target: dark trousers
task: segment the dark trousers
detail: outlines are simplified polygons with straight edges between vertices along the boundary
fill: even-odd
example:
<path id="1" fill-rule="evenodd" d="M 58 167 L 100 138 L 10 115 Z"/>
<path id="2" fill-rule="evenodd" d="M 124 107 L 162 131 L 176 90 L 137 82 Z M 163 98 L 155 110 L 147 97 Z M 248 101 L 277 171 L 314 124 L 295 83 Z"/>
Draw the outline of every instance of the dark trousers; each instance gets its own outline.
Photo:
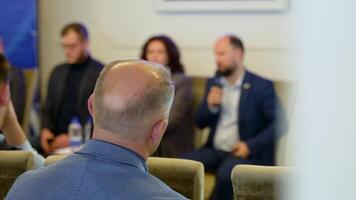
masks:
<path id="1" fill-rule="evenodd" d="M 203 147 L 203 148 L 195 150 L 191 152 L 184 155 L 183 158 L 202 162 L 207 172 L 214 172 L 216 175 L 216 185 L 211 199 L 216 200 L 233 200 L 233 191 L 231 179 L 231 173 L 234 166 L 240 164 L 258 164 L 258 162 L 254 160 L 247 160 L 234 157 L 230 152 L 226 152 L 207 147 Z"/>

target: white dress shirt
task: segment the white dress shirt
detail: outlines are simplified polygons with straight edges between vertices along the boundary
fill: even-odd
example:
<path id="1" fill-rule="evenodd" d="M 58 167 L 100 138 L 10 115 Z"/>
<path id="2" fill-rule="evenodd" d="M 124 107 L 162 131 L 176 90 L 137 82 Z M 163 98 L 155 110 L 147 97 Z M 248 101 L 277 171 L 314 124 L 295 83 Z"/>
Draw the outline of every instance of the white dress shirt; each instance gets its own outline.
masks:
<path id="1" fill-rule="evenodd" d="M 223 86 L 223 93 L 222 102 L 220 106 L 221 111 L 220 114 L 214 139 L 214 147 L 219 150 L 227 151 L 228 152 L 232 151 L 233 146 L 239 141 L 238 113 L 240 97 L 241 93 L 241 86 L 245 75 L 245 71 L 240 78 L 235 83 L 231 85 L 225 78 L 221 77 L 221 82 Z M 215 112 L 219 111 L 211 107 L 210 112 Z"/>

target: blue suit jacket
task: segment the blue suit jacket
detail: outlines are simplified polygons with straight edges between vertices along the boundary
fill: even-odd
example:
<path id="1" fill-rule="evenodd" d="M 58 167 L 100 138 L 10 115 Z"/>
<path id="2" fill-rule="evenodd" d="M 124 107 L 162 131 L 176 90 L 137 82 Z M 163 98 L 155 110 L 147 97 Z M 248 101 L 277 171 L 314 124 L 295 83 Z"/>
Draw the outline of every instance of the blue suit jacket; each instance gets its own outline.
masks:
<path id="1" fill-rule="evenodd" d="M 274 165 L 275 136 L 277 129 L 276 123 L 277 115 L 278 100 L 276 96 L 272 82 L 249 72 L 247 70 L 242 85 L 239 106 L 237 112 L 239 117 L 238 121 L 239 131 L 239 138 L 247 143 L 250 151 L 250 155 L 249 159 L 255 160 L 257 164 Z M 198 110 L 195 120 L 198 127 L 202 128 L 209 127 L 210 129 L 210 133 L 208 141 L 206 145 L 213 148 L 213 142 L 219 118 L 220 112 L 214 114 L 209 111 L 207 103 L 207 95 L 213 85 L 217 82 L 216 78 L 212 78 L 207 81 L 207 84 L 204 99 Z"/>
<path id="2" fill-rule="evenodd" d="M 54 164 L 35 171 L 29 171 L 22 175 L 18 178 L 9 192 L 6 199 L 17 200 L 27 199 L 31 200 L 50 199 L 54 200 L 65 199 L 83 199 L 87 200 L 110 199 L 126 200 L 151 199 L 187 199 L 171 189 L 158 179 L 147 172 L 147 167 L 143 158 L 131 150 L 109 143 L 97 140 L 91 140 L 79 152 L 64 159 Z"/>

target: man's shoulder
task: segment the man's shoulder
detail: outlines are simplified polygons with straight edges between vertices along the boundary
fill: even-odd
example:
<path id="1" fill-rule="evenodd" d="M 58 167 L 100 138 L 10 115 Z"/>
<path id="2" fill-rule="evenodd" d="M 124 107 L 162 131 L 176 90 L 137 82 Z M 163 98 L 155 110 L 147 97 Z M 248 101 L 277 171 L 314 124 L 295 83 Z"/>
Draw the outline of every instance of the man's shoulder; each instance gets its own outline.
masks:
<path id="1" fill-rule="evenodd" d="M 246 75 L 245 73 L 246 78 L 253 82 L 258 83 L 263 85 L 264 84 L 272 84 L 272 81 L 271 80 L 267 78 L 257 74 L 250 71 L 246 70 Z"/>
<path id="2" fill-rule="evenodd" d="M 100 61 L 94 58 L 91 58 L 89 64 L 90 66 L 99 70 L 101 70 L 104 66 L 104 64 Z"/>
<path id="3" fill-rule="evenodd" d="M 67 62 L 63 62 L 58 64 L 54 67 L 54 68 L 52 72 L 53 73 L 58 73 L 69 69 L 70 68 L 70 64 L 66 63 Z M 91 57 L 89 63 L 90 67 L 96 69 L 101 70 L 104 66 L 104 64 L 98 60 L 94 58 Z"/>
<path id="4" fill-rule="evenodd" d="M 81 184 L 81 178 L 85 170 L 87 161 L 83 160 L 78 162 L 77 158 L 75 163 L 74 160 L 71 156 L 59 162 L 46 167 L 40 168 L 36 170 L 32 170 L 25 173 L 18 177 L 8 194 L 7 199 L 37 199 L 35 198 L 45 199 L 51 197 L 55 199 L 60 199 L 60 197 L 72 195 L 74 191 L 70 189 Z M 47 188 L 44 193 L 43 188 Z"/>
<path id="5" fill-rule="evenodd" d="M 53 69 L 51 74 L 53 75 L 51 76 L 56 75 L 61 75 L 70 68 L 70 65 L 66 63 L 59 63 L 61 64 L 57 64 Z"/>
<path id="6" fill-rule="evenodd" d="M 246 84 L 248 84 L 252 85 L 252 90 L 259 93 L 263 93 L 267 91 L 273 90 L 273 82 L 270 80 L 266 78 L 249 71 L 246 71 L 244 82 L 242 87 L 247 87 Z"/>
<path id="7" fill-rule="evenodd" d="M 175 199 L 187 199 L 167 186 L 167 185 L 157 178 L 149 174 L 149 173 L 134 166 L 112 160 L 109 160 L 101 158 L 97 158 L 92 161 L 96 163 L 89 165 L 88 168 L 83 185 L 78 194 L 78 199 L 96 199 L 97 196 L 105 196 L 106 199 L 115 198 L 119 195 L 124 199 Z"/>
<path id="8" fill-rule="evenodd" d="M 26 172 L 18 178 L 8 194 L 7 199 L 66 199 L 67 197 L 77 195 L 77 198 L 86 197 L 86 199 L 94 199 L 101 195 L 108 197 L 112 196 L 114 190 L 115 192 L 115 198 L 118 193 L 124 197 L 126 196 L 131 199 L 187 199 L 170 188 L 157 178 L 143 171 L 139 170 L 134 167 L 99 159 L 92 159 L 85 156 L 72 156 L 53 165 L 33 171 Z M 44 193 L 43 188 L 47 188 Z M 97 185 L 90 184 L 95 182 Z M 89 162 L 94 164 L 89 164 Z"/>
<path id="9" fill-rule="evenodd" d="M 120 171 L 120 180 L 116 179 L 115 184 L 122 187 L 114 189 L 123 196 L 128 197 L 131 199 L 186 199 L 186 198 L 172 189 L 158 178 L 152 175 L 147 172 L 130 167 L 122 166 L 123 171 L 117 170 L 115 171 Z M 140 191 L 138 192 L 132 192 L 134 191 Z"/>
<path id="10" fill-rule="evenodd" d="M 54 181 L 53 177 L 55 177 L 54 174 L 48 173 L 48 170 L 44 168 L 40 169 L 26 172 L 17 178 L 15 182 L 10 190 L 7 195 L 6 199 L 10 200 L 15 199 L 42 199 L 46 198 L 46 194 L 51 193 L 52 193 L 54 188 L 52 186 Z M 41 189 L 46 188 L 45 192 Z"/>
<path id="11" fill-rule="evenodd" d="M 148 175 L 152 182 L 155 186 L 153 187 L 157 188 L 158 196 L 160 196 L 164 197 L 168 199 L 186 199 L 186 198 L 177 192 L 175 191 L 159 179 L 156 177 L 150 174 L 148 174 Z"/>

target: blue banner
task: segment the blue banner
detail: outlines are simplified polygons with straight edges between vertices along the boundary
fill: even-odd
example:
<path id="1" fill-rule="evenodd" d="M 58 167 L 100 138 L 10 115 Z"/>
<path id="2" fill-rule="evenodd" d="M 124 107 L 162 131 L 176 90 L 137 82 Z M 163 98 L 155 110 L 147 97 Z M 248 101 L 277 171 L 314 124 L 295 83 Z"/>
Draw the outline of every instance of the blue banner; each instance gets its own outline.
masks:
<path id="1" fill-rule="evenodd" d="M 12 65 L 17 67 L 24 68 L 34 68 L 38 66 L 37 57 L 37 40 L 38 36 L 37 15 L 37 0 L 0 0 L 0 35 L 3 40 L 5 48 L 5 54 L 10 61 Z"/>

